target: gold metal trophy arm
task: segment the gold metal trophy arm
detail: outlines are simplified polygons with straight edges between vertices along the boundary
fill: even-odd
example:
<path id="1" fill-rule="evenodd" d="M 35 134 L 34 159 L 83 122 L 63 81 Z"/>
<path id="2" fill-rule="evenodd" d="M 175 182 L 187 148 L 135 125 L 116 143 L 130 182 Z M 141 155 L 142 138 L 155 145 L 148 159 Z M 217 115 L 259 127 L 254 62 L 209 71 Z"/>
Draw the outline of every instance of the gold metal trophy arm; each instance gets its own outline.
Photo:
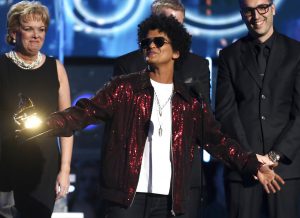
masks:
<path id="1" fill-rule="evenodd" d="M 37 113 L 34 105 L 31 99 L 21 93 L 18 94 L 20 100 L 19 101 L 18 110 L 14 115 L 14 119 L 17 124 L 21 127 L 21 130 L 25 128 L 28 129 L 32 129 L 37 128 L 41 125 L 42 121 L 40 117 L 39 117 Z"/>
<path id="2" fill-rule="evenodd" d="M 32 100 L 28 97 L 24 95 L 21 93 L 18 94 L 19 98 L 19 103 L 17 112 L 15 113 L 13 118 L 14 118 L 15 123 L 21 128 L 16 130 L 16 136 L 24 141 L 28 141 L 40 136 L 51 131 L 52 130 L 45 130 L 45 125 L 41 118 L 39 116 L 34 105 Z"/>

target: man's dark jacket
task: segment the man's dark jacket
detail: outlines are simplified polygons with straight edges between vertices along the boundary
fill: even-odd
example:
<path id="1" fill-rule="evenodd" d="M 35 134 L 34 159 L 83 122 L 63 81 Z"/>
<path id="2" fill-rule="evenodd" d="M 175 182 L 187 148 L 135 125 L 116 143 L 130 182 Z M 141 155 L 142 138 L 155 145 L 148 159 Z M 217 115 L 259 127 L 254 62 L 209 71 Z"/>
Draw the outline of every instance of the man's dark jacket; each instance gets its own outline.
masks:
<path id="1" fill-rule="evenodd" d="M 282 162 L 275 171 L 285 179 L 300 178 L 300 43 L 281 34 L 275 32 L 275 38 L 270 53 L 264 79 L 262 80 L 258 74 L 258 67 L 256 63 L 255 56 L 251 52 L 250 40 L 248 36 L 237 41 L 220 52 L 216 102 L 216 117 L 221 123 L 223 132 L 238 140 L 241 145 L 245 148 L 256 153 L 265 154 L 272 150 L 279 152 L 283 155 Z M 227 176 L 232 180 L 241 180 L 240 176 L 232 170 Z"/>

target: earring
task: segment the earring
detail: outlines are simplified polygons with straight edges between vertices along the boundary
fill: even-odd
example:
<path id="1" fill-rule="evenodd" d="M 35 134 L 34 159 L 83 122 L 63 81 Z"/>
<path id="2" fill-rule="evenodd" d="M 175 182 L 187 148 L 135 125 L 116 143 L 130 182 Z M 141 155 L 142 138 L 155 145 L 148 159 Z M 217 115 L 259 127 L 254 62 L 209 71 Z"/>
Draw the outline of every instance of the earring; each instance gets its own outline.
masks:
<path id="1" fill-rule="evenodd" d="M 14 39 L 12 41 L 14 45 L 16 43 L 16 39 L 12 38 Z"/>

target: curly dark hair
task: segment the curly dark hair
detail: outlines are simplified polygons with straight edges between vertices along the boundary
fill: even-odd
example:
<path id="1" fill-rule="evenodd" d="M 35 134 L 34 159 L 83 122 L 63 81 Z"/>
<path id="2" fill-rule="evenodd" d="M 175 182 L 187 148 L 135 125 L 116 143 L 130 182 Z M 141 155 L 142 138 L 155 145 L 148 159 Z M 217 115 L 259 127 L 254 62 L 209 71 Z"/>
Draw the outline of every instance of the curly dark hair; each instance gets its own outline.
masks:
<path id="1" fill-rule="evenodd" d="M 175 61 L 175 67 L 177 66 L 176 65 L 182 62 L 189 52 L 191 44 L 191 36 L 187 31 L 185 27 L 179 22 L 178 22 L 176 18 L 172 16 L 167 16 L 163 14 L 159 14 L 161 15 L 152 15 L 148 18 L 141 22 L 138 26 L 138 40 L 139 42 L 143 39 L 147 37 L 148 32 L 151 30 L 157 30 L 167 35 L 171 42 L 172 49 L 179 52 L 180 53 L 180 57 Z"/>

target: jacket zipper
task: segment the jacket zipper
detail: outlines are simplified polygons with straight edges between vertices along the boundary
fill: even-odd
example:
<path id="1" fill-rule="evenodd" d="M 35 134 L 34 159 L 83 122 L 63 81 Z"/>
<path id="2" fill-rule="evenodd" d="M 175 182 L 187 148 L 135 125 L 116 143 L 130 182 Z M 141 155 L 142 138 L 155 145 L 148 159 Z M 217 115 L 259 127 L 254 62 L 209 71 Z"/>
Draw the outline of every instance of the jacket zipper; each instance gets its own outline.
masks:
<path id="1" fill-rule="evenodd" d="M 135 195 L 136 197 L 136 192 L 137 188 L 136 187 L 134 194 L 134 195 L 131 202 L 129 207 L 131 207 L 134 201 Z"/>

